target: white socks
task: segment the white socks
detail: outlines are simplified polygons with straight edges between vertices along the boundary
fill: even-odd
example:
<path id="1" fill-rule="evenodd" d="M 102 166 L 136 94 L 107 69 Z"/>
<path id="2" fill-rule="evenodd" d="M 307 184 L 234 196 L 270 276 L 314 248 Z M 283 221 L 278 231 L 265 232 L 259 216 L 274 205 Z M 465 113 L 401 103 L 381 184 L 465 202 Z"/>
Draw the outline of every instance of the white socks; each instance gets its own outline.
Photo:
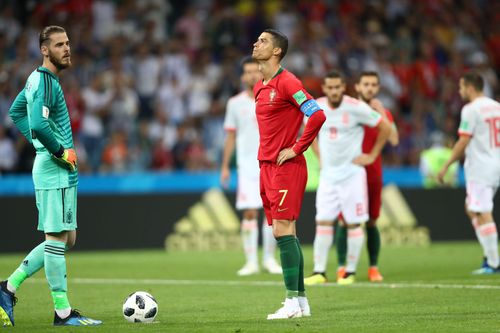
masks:
<path id="1" fill-rule="evenodd" d="M 257 258 L 258 240 L 258 224 L 257 219 L 249 220 L 243 219 L 241 226 L 241 234 L 243 245 L 244 252 L 246 257 L 247 263 L 253 263 L 257 264 L 258 262 Z"/>
<path id="2" fill-rule="evenodd" d="M 276 244 L 276 239 L 274 238 L 272 226 L 268 226 L 267 219 L 264 218 L 262 228 L 262 235 L 263 257 L 263 263 L 266 263 L 269 259 L 275 260 L 275 254 L 277 243 Z"/>
<path id="3" fill-rule="evenodd" d="M 483 249 L 484 255 L 486 256 L 488 265 L 493 268 L 497 268 L 499 265 L 498 242 L 498 235 L 495 223 L 493 222 L 488 222 L 484 224 L 476 227 L 476 234 L 481 245 Z"/>
<path id="4" fill-rule="evenodd" d="M 333 243 L 334 233 L 334 229 L 333 225 L 328 226 L 320 225 L 316 225 L 316 232 L 314 242 L 314 267 L 313 271 L 316 272 L 325 273 L 327 264 L 329 251 Z"/>
<path id="5" fill-rule="evenodd" d="M 362 227 L 360 226 L 354 228 L 348 228 L 347 248 L 346 269 L 346 273 L 355 273 L 358 262 L 359 261 L 364 240 L 364 235 Z"/>
<path id="6" fill-rule="evenodd" d="M 63 319 L 67 318 L 70 314 L 71 312 L 71 308 L 66 308 L 68 309 L 57 309 L 55 310 L 59 318 Z"/>

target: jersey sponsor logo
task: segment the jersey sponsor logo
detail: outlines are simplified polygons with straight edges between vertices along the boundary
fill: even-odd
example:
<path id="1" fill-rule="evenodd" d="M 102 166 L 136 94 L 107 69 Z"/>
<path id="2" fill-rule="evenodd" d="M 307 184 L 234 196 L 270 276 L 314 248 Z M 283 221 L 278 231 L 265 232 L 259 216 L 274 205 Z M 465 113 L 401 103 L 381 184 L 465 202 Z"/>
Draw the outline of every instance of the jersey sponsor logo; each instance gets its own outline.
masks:
<path id="1" fill-rule="evenodd" d="M 49 117 L 49 114 L 50 112 L 48 107 L 44 106 L 42 108 L 42 116 L 46 119 L 50 118 Z"/>
<path id="2" fill-rule="evenodd" d="M 293 93 L 293 97 L 298 105 L 300 105 L 307 100 L 307 98 L 303 91 L 301 89 L 294 94 Z"/>
<path id="3" fill-rule="evenodd" d="M 269 98 L 270 102 L 273 102 L 276 96 L 276 90 L 274 89 L 272 89 L 269 94 Z"/>

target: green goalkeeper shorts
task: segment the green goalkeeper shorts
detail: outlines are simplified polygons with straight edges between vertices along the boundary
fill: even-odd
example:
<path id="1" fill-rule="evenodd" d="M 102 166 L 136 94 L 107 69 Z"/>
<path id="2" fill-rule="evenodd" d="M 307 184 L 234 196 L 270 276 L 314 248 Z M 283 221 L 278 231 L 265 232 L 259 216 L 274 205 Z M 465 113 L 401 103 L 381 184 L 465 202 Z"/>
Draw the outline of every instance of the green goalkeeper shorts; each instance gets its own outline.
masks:
<path id="1" fill-rule="evenodd" d="M 45 233 L 56 233 L 64 231 L 75 230 L 77 227 L 76 217 L 77 213 L 77 186 L 59 189 L 36 190 L 36 204 L 39 212 L 38 225 L 38 230 L 42 231 Z"/>

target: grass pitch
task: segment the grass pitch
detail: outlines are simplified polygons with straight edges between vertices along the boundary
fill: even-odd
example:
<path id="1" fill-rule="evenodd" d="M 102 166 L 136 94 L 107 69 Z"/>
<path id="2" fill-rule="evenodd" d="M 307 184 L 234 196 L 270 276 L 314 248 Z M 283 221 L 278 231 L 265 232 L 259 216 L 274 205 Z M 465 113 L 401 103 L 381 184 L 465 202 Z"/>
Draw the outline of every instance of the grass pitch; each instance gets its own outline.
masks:
<path id="1" fill-rule="evenodd" d="M 266 321 L 266 315 L 276 310 L 284 298 L 284 289 L 281 277 L 263 273 L 255 276 L 240 278 L 235 273 L 243 263 L 243 253 L 238 251 L 216 252 L 169 253 L 162 251 L 71 252 L 67 255 L 70 303 L 85 315 L 105 321 L 102 326 L 90 328 L 54 328 L 52 324 L 53 316 L 52 303 L 43 271 L 27 281 L 18 292 L 19 302 L 15 309 L 16 325 L 11 332 L 75 332 L 79 331 L 110 332 L 344 332 L 500 332 L 500 275 L 474 276 L 469 273 L 480 265 L 482 251 L 476 242 L 460 243 L 438 243 L 426 248 L 383 248 L 380 263 L 381 270 L 385 277 L 384 283 L 378 284 L 369 283 L 366 276 L 367 266 L 365 252 L 358 268 L 357 284 L 341 287 L 333 284 L 311 287 L 307 290 L 313 317 L 278 321 Z M 159 304 L 159 313 L 154 324 L 135 324 L 126 322 L 121 313 L 122 304 L 127 294 L 143 289 L 154 295 Z M 0 276 L 6 278 L 17 266 L 25 254 L 13 254 L 0 256 Z M 312 271 L 312 247 L 304 247 L 306 275 Z M 335 277 L 336 259 L 333 250 L 330 257 L 329 276 Z"/>

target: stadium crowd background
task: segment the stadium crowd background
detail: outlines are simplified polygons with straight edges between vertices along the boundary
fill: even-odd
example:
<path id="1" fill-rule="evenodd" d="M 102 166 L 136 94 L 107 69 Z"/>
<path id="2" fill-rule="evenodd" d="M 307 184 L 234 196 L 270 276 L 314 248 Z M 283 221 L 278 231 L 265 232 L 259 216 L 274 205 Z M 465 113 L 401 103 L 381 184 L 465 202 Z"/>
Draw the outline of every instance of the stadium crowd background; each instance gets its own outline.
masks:
<path id="1" fill-rule="evenodd" d="M 393 112 L 400 134 L 400 146 L 384 150 L 384 164 L 395 166 L 416 166 L 420 152 L 430 145 L 431 133 L 438 131 L 451 139 L 455 138 L 462 104 L 457 90 L 459 76 L 469 69 L 480 71 L 486 81 L 485 94 L 498 100 L 500 91 L 497 77 L 500 70 L 500 2 L 492 0 L 378 0 L 369 1 L 331 0 L 315 1 L 299 0 L 233 1 L 211 0 L 174 1 L 162 0 L 67 0 L 27 1 L 3 0 L 0 4 L 0 173 L 30 173 L 34 150 L 14 128 L 8 116 L 9 107 L 31 71 L 41 63 L 37 34 L 44 25 L 55 24 L 66 27 L 71 42 L 73 67 L 62 75 L 61 82 L 71 116 L 74 137 L 78 152 L 80 172 L 122 172 L 152 170 L 185 170 L 218 169 L 224 139 L 223 122 L 226 100 L 240 90 L 239 63 L 242 57 L 251 53 L 252 44 L 260 32 L 269 26 L 279 29 L 290 38 L 290 48 L 284 65 L 301 78 L 309 91 L 316 97 L 321 96 L 321 78 L 329 69 L 340 69 L 348 78 L 350 93 L 357 74 L 363 70 L 375 70 L 380 73 L 382 86 L 381 100 Z"/>

